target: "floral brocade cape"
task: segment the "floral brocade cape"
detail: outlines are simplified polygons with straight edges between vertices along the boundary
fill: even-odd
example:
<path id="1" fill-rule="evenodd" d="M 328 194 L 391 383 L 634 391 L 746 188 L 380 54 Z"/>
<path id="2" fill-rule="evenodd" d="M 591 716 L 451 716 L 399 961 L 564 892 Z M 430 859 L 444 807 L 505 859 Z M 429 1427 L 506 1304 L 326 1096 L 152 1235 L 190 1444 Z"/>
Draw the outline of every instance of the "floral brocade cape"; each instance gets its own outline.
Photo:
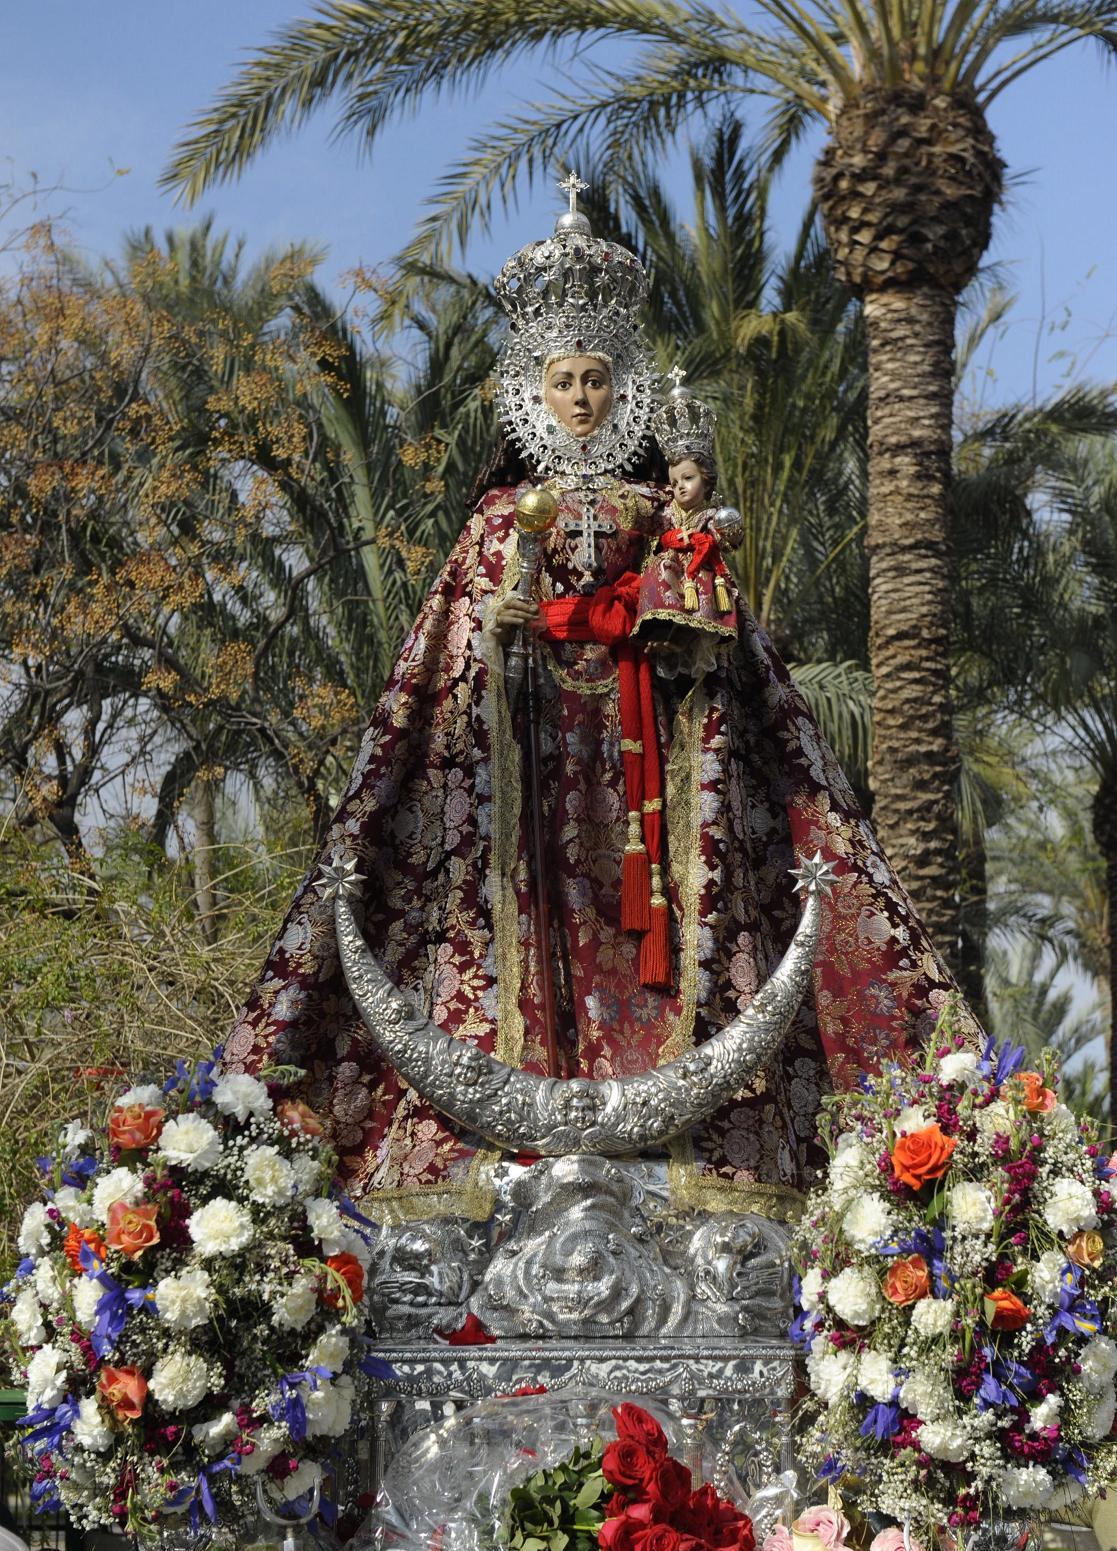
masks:
<path id="1" fill-rule="evenodd" d="M 824 914 L 813 985 L 773 1066 L 694 1134 L 672 1145 L 670 1180 L 678 1204 L 790 1214 L 821 1158 L 814 1137 L 820 1097 L 927 1034 L 952 984 L 800 694 L 747 609 L 739 606 L 737 640 L 719 644 L 713 667 L 697 677 L 656 678 L 674 983 L 667 992 L 640 985 L 638 934 L 621 930 L 619 902 L 626 810 L 615 660 L 609 647 L 592 642 L 541 642 L 541 782 L 548 854 L 553 964 L 560 1037 L 572 1071 L 596 1078 L 634 1073 L 672 1058 L 716 1032 L 746 1007 L 788 946 L 801 910 L 788 870 L 819 849 L 841 876 Z M 485 495 L 427 598 L 367 729 L 320 861 L 344 850 L 365 877 L 362 928 L 385 971 L 442 1028 L 526 1069 L 544 1071 L 539 966 L 518 720 L 508 711 L 501 650 L 481 633 L 487 608 L 513 589 L 519 574 L 512 488 Z M 307 1067 L 307 1097 L 328 1120 L 350 1190 L 382 1218 L 449 1213 L 488 1215 L 490 1148 L 459 1132 L 377 1059 L 347 992 L 336 952 L 332 909 L 312 888 L 317 865 L 307 875 L 226 1047 L 226 1066 L 252 1072 L 277 1059 Z M 594 585 L 647 565 L 667 519 L 660 504 L 618 483 L 597 504 L 614 529 L 598 546 Z M 559 523 L 546 538 L 539 594 L 559 599 L 587 586 L 573 555 L 578 536 Z"/>

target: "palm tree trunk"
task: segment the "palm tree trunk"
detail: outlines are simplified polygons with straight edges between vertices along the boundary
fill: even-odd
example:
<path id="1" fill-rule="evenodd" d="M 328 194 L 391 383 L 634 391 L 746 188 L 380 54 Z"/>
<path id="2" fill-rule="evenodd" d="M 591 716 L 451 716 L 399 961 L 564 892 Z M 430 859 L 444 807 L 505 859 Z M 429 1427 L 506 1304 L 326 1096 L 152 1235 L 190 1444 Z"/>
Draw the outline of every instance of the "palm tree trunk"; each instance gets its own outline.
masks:
<path id="1" fill-rule="evenodd" d="M 217 847 L 214 781 L 200 776 L 194 783 L 193 817 L 195 833 L 194 854 L 195 909 L 202 939 L 207 946 L 213 946 L 217 936 L 217 899 L 214 878 L 214 865 Z"/>
<path id="2" fill-rule="evenodd" d="M 940 951 L 952 966 L 957 963 L 960 913 L 957 820 L 954 787 L 959 757 L 953 739 L 950 669 L 951 584 L 947 500 L 951 468 L 955 299 L 936 285 L 870 290 L 864 302 L 869 354 L 869 513 L 866 539 L 870 568 L 870 652 L 874 683 L 874 744 L 870 766 L 875 825 L 882 842 Z"/>

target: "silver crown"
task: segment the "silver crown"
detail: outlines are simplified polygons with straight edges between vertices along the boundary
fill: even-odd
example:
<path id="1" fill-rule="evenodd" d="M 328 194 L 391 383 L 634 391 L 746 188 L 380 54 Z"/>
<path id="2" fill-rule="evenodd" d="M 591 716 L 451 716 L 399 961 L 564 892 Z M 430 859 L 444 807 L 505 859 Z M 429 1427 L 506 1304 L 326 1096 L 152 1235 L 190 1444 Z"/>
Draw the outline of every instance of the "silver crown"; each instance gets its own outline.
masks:
<path id="1" fill-rule="evenodd" d="M 510 434 L 539 474 L 618 474 L 633 463 L 648 436 L 652 409 L 653 364 L 643 334 L 640 313 L 648 293 L 647 276 L 637 256 L 623 246 L 593 237 L 588 217 L 577 209 L 577 194 L 587 186 L 573 172 L 559 185 L 569 196 L 569 209 L 557 218 L 554 235 L 523 247 L 504 264 L 493 287 L 510 321 L 499 367 L 500 411 Z M 611 367 L 615 400 L 609 418 L 590 436 L 582 439 L 563 427 L 544 402 L 543 389 L 547 362 L 574 355 L 603 356 Z"/>
<path id="2" fill-rule="evenodd" d="M 666 375 L 674 381 L 666 402 L 653 415 L 651 423 L 654 435 L 669 465 L 690 457 L 700 456 L 712 461 L 714 457 L 714 434 L 716 417 L 712 409 L 683 386 L 684 370 L 677 365 Z"/>

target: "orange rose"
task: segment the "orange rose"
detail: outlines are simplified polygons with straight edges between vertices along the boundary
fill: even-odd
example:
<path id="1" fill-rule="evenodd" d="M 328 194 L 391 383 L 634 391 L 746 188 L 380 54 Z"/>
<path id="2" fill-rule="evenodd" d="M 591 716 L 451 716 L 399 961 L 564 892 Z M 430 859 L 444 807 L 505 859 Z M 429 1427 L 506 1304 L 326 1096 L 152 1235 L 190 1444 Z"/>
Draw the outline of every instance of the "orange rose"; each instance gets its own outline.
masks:
<path id="1" fill-rule="evenodd" d="M 1067 1257 L 1076 1264 L 1085 1268 L 1095 1268 L 1101 1265 L 1104 1255 L 1104 1241 L 1100 1233 L 1094 1230 L 1079 1230 L 1067 1241 Z"/>
<path id="2" fill-rule="evenodd" d="M 892 1151 L 891 1160 L 896 1176 L 904 1183 L 917 1190 L 928 1182 L 942 1177 L 948 1169 L 950 1157 L 956 1145 L 955 1139 L 944 1136 L 938 1124 L 933 1123 L 921 1129 L 898 1138 Z"/>
<path id="3" fill-rule="evenodd" d="M 161 1240 L 157 1221 L 158 1207 L 154 1204 L 129 1205 L 119 1200 L 109 1208 L 107 1223 L 107 1242 L 110 1247 L 117 1249 L 127 1257 L 135 1258 Z"/>
<path id="4" fill-rule="evenodd" d="M 882 1288 L 885 1297 L 896 1306 L 905 1306 L 930 1295 L 930 1282 L 927 1264 L 923 1256 L 918 1254 L 895 1258 L 884 1278 Z"/>
<path id="5" fill-rule="evenodd" d="M 324 1130 L 323 1122 L 318 1114 L 302 1100 L 288 1100 L 282 1101 L 276 1105 L 275 1113 L 280 1125 L 289 1132 L 295 1134 L 301 1133 L 308 1136 L 315 1137 L 322 1135 Z"/>
<path id="6" fill-rule="evenodd" d="M 83 1244 L 88 1245 L 91 1250 L 100 1260 L 104 1261 L 107 1255 L 107 1246 L 93 1229 L 80 1227 L 75 1223 L 71 1223 L 64 1244 L 64 1253 L 74 1272 L 81 1275 L 83 1269 L 80 1258 L 80 1254 Z"/>
<path id="7" fill-rule="evenodd" d="M 348 1288 L 353 1302 L 359 1302 L 364 1293 L 365 1279 L 364 1271 L 359 1261 L 350 1253 L 344 1252 L 327 1258 L 325 1264 L 342 1279 Z M 321 1301 L 331 1308 L 339 1308 L 345 1299 L 334 1278 L 330 1278 L 323 1287 L 320 1293 Z"/>
<path id="8" fill-rule="evenodd" d="M 109 1117 L 108 1132 L 110 1142 L 125 1151 L 136 1151 L 148 1149 L 157 1141 L 162 1130 L 165 1111 L 161 1108 L 132 1104 L 114 1108 Z"/>
<path id="9" fill-rule="evenodd" d="M 98 1382 L 98 1393 L 119 1421 L 136 1421 L 143 1413 L 148 1387 L 147 1382 L 139 1368 L 134 1366 L 113 1367 L 106 1365 L 102 1367 Z"/>
<path id="10" fill-rule="evenodd" d="M 1016 1330 L 1022 1327 L 1030 1317 L 1031 1311 L 1015 1294 L 1005 1287 L 1000 1287 L 991 1292 L 986 1293 L 984 1303 L 986 1321 L 992 1329 Z"/>
<path id="11" fill-rule="evenodd" d="M 1036 1072 L 1022 1071 L 1017 1073 L 1001 1086 L 1005 1097 L 1016 1097 L 1021 1101 L 1026 1111 L 1033 1112 L 1048 1112 L 1054 1108 L 1057 1101 L 1056 1093 L 1044 1086 L 1042 1076 Z M 1015 1084 L 1015 1094 L 1011 1091 Z"/>

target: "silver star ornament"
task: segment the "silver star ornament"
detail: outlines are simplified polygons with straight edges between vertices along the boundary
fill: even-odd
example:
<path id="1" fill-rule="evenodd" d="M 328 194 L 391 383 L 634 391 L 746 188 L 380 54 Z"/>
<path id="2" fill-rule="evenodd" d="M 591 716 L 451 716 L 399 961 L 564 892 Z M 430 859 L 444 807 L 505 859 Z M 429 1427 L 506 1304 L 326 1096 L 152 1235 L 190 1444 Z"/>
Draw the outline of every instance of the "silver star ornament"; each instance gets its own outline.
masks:
<path id="1" fill-rule="evenodd" d="M 339 897 L 354 898 L 361 893 L 360 885 L 367 881 L 366 876 L 356 873 L 357 861 L 355 856 L 344 856 L 340 853 L 335 853 L 332 863 L 322 865 L 313 886 L 324 901 L 333 901 Z"/>
<path id="2" fill-rule="evenodd" d="M 796 880 L 795 891 L 805 894 L 821 893 L 825 898 L 829 896 L 838 879 L 838 875 L 829 861 L 825 859 L 817 849 L 815 855 L 809 859 L 804 858 L 797 869 L 790 869 L 790 876 Z"/>

